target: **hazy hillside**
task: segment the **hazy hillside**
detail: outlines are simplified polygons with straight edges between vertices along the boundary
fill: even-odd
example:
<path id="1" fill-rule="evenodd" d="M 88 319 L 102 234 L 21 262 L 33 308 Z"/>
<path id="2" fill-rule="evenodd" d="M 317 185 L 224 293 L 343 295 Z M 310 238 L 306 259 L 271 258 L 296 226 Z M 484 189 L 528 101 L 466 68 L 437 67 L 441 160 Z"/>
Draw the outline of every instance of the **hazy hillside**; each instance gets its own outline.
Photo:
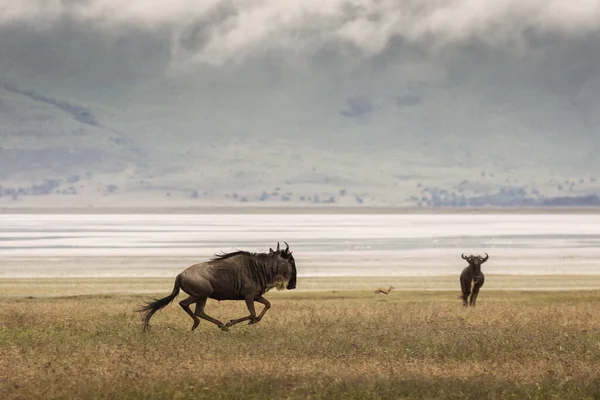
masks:
<path id="1" fill-rule="evenodd" d="M 0 206 L 70 204 L 82 206 L 126 203 L 130 205 L 256 204 L 479 205 L 538 204 L 569 201 L 549 197 L 594 195 L 598 189 L 600 105 L 600 45 L 598 31 L 574 36 L 523 34 L 523 47 L 500 46 L 469 38 L 444 47 L 427 46 L 394 36 L 376 53 L 329 42 L 311 48 L 309 55 L 290 48 L 248 47 L 240 59 L 221 59 L 210 51 L 198 20 L 175 30 L 164 24 L 155 29 L 125 24 L 106 27 L 68 18 L 39 27 L 27 20 L 0 20 Z M 595 204 L 596 196 L 579 200 Z"/>

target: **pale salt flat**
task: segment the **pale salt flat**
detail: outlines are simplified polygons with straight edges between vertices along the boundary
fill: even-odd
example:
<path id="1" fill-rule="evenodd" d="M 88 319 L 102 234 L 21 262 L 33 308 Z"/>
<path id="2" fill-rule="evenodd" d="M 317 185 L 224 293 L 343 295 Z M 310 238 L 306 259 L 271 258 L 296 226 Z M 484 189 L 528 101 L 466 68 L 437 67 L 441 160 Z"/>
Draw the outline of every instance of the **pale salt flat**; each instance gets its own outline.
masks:
<path id="1" fill-rule="evenodd" d="M 331 214 L 142 214 L 0 214 L 0 277 L 171 277 L 193 263 L 205 261 L 216 253 L 238 249 L 253 251 L 266 251 L 280 242 L 287 241 L 295 253 L 300 277 L 338 276 L 357 277 L 433 276 L 456 275 L 466 265 L 459 254 L 490 254 L 490 260 L 483 266 L 486 272 L 494 274 L 561 275 L 600 275 L 600 214 L 425 214 Z"/>

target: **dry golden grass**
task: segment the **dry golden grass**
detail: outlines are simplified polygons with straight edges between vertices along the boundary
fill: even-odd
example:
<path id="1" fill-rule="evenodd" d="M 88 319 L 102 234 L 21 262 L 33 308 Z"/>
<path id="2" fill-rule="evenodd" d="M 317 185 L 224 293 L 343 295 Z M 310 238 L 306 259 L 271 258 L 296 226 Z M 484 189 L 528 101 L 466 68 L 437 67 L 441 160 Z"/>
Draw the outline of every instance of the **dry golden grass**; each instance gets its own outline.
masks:
<path id="1" fill-rule="evenodd" d="M 8 278 L 0 279 L 0 297 L 38 297 L 99 294 L 158 294 L 164 296 L 171 292 L 174 276 L 167 278 Z M 329 277 L 322 278 L 308 277 L 299 277 L 296 292 L 330 291 L 334 290 L 345 291 L 349 290 L 373 292 L 377 287 L 395 286 L 395 291 L 411 290 L 416 291 L 442 290 L 447 291 L 460 291 L 458 275 L 452 276 L 408 277 Z M 530 276 L 506 275 L 497 275 L 486 272 L 486 282 L 483 291 L 496 290 L 600 290 L 600 275 L 534 275 Z"/>
<path id="2" fill-rule="evenodd" d="M 0 298 L 0 399 L 92 398 L 97 399 L 154 398 L 163 399 L 232 398 L 321 398 L 325 399 L 380 398 L 487 398 L 592 399 L 600 396 L 600 291 L 561 292 L 509 292 L 481 290 L 477 309 L 463 309 L 455 291 L 420 292 L 395 290 L 387 296 L 376 296 L 370 291 L 276 292 L 267 294 L 274 306 L 257 325 L 238 325 L 224 333 L 204 320 L 195 332 L 190 331 L 192 321 L 175 302 L 152 318 L 150 332 L 142 333 L 140 316 L 134 311 L 148 295 L 103 295 L 28 299 L 10 297 Z M 217 302 L 209 300 L 206 312 L 224 321 L 247 314 L 243 302 Z M 172 286 L 167 285 L 156 294 L 162 297 L 169 293 Z"/>

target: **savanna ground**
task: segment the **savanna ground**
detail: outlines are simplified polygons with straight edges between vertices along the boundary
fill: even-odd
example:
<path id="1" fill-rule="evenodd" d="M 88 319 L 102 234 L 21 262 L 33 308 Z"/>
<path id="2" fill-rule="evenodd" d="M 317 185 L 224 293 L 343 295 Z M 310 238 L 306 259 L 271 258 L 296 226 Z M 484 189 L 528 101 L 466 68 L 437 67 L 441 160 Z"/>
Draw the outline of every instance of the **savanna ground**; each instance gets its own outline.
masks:
<path id="1" fill-rule="evenodd" d="M 225 333 L 203 320 L 195 332 L 190 332 L 192 321 L 175 302 L 152 317 L 150 331 L 143 333 L 137 308 L 150 297 L 165 296 L 172 290 L 172 279 L 149 279 L 136 282 L 126 279 L 0 280 L 0 399 L 111 398 L 195 399 L 200 398 L 290 398 L 333 399 L 372 398 L 459 399 L 480 398 L 600 399 L 600 290 L 510 291 L 495 289 L 492 279 L 487 279 L 476 309 L 464 309 L 457 297 L 457 279 L 440 278 L 346 279 L 336 287 L 336 279 L 304 279 L 297 282 L 310 290 L 267 293 L 274 306 L 258 325 L 237 325 Z M 205 311 L 223 321 L 247 314 L 243 302 L 209 302 Z M 398 288 L 388 296 L 372 294 L 376 280 L 382 286 L 390 283 Z M 576 281 L 598 283 L 598 277 L 571 277 Z M 551 281 L 566 283 L 566 277 L 548 279 L 541 287 L 552 287 Z M 508 286 L 520 278 L 500 277 Z M 448 290 L 419 290 L 419 281 L 422 288 L 437 287 Z"/>

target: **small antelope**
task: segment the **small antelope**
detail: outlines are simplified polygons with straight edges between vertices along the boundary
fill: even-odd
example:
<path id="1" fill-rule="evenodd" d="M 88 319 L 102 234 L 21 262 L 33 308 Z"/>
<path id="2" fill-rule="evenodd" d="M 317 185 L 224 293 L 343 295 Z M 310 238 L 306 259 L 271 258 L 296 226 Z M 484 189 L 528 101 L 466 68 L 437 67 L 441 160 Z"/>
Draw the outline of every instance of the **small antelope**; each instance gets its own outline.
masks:
<path id="1" fill-rule="evenodd" d="M 389 286 L 387 289 L 383 288 L 377 288 L 374 293 L 377 294 L 384 294 L 386 295 L 390 293 L 394 288 L 393 286 Z"/>

